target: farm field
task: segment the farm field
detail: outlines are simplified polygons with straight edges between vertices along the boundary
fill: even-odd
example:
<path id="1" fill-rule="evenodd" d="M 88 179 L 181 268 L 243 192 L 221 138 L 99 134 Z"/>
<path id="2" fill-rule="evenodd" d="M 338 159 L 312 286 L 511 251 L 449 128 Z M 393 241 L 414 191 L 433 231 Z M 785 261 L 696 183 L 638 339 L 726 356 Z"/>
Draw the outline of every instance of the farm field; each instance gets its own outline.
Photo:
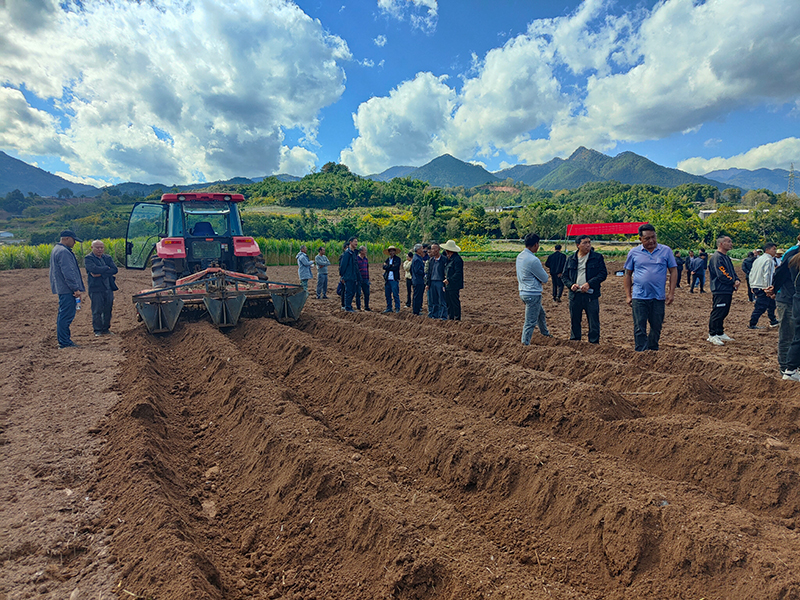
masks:
<path id="1" fill-rule="evenodd" d="M 435 322 L 409 313 L 385 315 L 379 265 L 373 265 L 372 313 L 343 314 L 332 288 L 329 300 L 309 299 L 300 321 L 291 327 L 266 319 L 246 320 L 226 335 L 205 322 L 181 323 L 171 336 L 153 337 L 137 322 L 130 295 L 149 286 L 149 273 L 120 272 L 111 337 L 92 336 L 88 298 L 71 328 L 79 349 L 58 351 L 55 339 L 56 296 L 50 295 L 46 268 L 0 272 L 0 370 L 0 561 L 0 598 L 307 599 L 653 599 L 800 599 L 800 385 L 780 380 L 776 362 L 777 330 L 747 330 L 750 303 L 738 292 L 725 331 L 736 340 L 720 348 L 705 342 L 711 297 L 680 288 L 667 312 L 660 352 L 633 353 L 632 325 L 616 261 L 601 292 L 601 344 L 568 341 L 568 302 L 552 303 L 547 285 L 543 301 L 553 339 L 534 335 L 530 348 L 519 345 L 524 308 L 518 296 L 513 262 L 466 262 L 462 322 Z M 271 279 L 296 281 L 296 267 L 270 267 Z"/>

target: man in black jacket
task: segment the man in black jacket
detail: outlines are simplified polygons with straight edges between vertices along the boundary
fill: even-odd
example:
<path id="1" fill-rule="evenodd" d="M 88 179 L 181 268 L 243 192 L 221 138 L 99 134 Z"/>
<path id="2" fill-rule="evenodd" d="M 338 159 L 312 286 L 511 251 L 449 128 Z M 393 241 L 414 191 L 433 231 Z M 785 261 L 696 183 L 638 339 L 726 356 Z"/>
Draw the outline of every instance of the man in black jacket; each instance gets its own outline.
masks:
<path id="1" fill-rule="evenodd" d="M 95 336 L 111 334 L 110 325 L 113 303 L 113 291 L 117 290 L 115 279 L 118 269 L 113 260 L 109 255 L 104 254 L 104 243 L 100 240 L 96 240 L 91 243 L 92 252 L 85 256 L 84 263 L 88 278 L 88 294 L 91 300 L 92 324 Z"/>
<path id="2" fill-rule="evenodd" d="M 447 262 L 445 266 L 445 296 L 448 313 L 448 320 L 461 320 L 461 313 L 460 290 L 464 288 L 463 260 L 459 255 L 461 248 L 455 244 L 454 240 L 449 240 L 440 247 L 445 251 L 447 258 Z"/>
<path id="3" fill-rule="evenodd" d="M 589 328 L 588 341 L 595 344 L 599 342 L 600 334 L 599 307 L 600 285 L 607 277 L 607 270 L 603 256 L 594 250 L 591 245 L 591 238 L 587 235 L 581 235 L 575 238 L 577 250 L 567 258 L 563 274 L 563 281 L 569 292 L 569 308 L 571 323 L 570 340 L 580 340 L 582 335 L 581 329 L 582 313 L 586 313 Z"/>
<path id="4" fill-rule="evenodd" d="M 386 251 L 389 257 L 386 260 L 383 265 L 385 285 L 385 297 L 387 306 L 383 313 L 392 313 L 392 298 L 394 298 L 395 306 L 395 312 L 400 313 L 400 302 L 399 291 L 400 271 L 401 261 L 399 256 L 397 256 L 397 248 L 394 246 L 389 246 Z"/>
<path id="5" fill-rule="evenodd" d="M 348 240 L 348 245 L 343 254 L 340 260 L 339 271 L 340 276 L 345 288 L 343 296 L 344 300 L 343 310 L 350 312 L 355 312 L 352 307 L 352 303 L 358 289 L 358 286 L 361 280 L 360 272 L 356 258 L 356 250 L 358 246 L 358 241 L 356 237 L 353 237 Z"/>
<path id="6" fill-rule="evenodd" d="M 562 277 L 566 260 L 566 255 L 561 252 L 562 245 L 558 244 L 554 246 L 554 252 L 546 259 L 544 266 L 549 269 L 552 283 L 552 294 L 554 302 L 560 302 L 564 289 L 564 283 Z"/>
<path id="7" fill-rule="evenodd" d="M 727 236 L 721 236 L 717 241 L 717 250 L 711 257 L 709 264 L 710 287 L 712 294 L 712 309 L 709 321 L 709 336 L 706 340 L 713 344 L 721 346 L 727 341 L 734 341 L 724 333 L 724 319 L 729 314 L 733 292 L 739 289 L 740 281 L 728 253 L 733 247 L 731 238 Z"/>
<path id="8" fill-rule="evenodd" d="M 749 281 L 749 276 L 752 269 L 753 263 L 757 257 L 754 251 L 750 251 L 742 262 L 742 270 L 745 275 L 745 279 L 747 286 L 747 292 L 749 302 L 754 302 L 754 294 L 751 288 Z"/>

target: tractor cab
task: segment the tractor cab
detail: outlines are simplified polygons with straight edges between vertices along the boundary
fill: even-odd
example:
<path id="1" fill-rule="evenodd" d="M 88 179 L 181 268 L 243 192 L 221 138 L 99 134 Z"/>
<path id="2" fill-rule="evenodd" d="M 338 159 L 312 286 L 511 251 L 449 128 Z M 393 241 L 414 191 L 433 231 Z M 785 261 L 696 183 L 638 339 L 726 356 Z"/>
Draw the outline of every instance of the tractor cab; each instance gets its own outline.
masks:
<path id="1" fill-rule="evenodd" d="M 161 203 L 138 203 L 133 207 L 129 220 L 126 241 L 126 268 L 137 269 L 153 268 L 153 287 L 173 285 L 177 279 L 213 267 L 254 275 L 266 280 L 266 273 L 258 245 L 253 238 L 243 235 L 241 219 L 237 205 L 245 199 L 241 194 L 207 193 L 163 194 Z"/>

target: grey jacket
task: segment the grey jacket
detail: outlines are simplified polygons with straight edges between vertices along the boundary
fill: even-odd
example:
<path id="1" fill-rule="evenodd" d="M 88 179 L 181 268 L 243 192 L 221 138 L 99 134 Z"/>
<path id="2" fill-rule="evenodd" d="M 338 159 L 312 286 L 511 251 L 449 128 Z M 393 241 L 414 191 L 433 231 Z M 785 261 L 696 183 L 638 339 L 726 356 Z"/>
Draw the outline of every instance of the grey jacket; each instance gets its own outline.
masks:
<path id="1" fill-rule="evenodd" d="M 77 291 L 85 292 L 85 289 L 78 263 L 73 251 L 59 242 L 54 247 L 51 253 L 50 260 L 50 278 L 51 290 L 53 294 L 72 294 Z"/>

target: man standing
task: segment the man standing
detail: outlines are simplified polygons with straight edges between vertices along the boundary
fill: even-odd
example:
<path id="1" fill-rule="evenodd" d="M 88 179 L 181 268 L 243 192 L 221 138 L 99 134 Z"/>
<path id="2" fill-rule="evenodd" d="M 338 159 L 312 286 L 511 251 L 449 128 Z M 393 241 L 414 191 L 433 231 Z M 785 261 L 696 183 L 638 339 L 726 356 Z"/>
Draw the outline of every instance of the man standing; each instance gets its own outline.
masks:
<path id="1" fill-rule="evenodd" d="M 430 248 L 429 259 L 426 266 L 426 286 L 429 290 L 428 311 L 428 317 L 436 319 L 447 320 L 447 308 L 446 304 L 444 283 L 446 258 L 440 254 L 440 247 L 438 243 L 432 243 Z"/>
<path id="2" fill-rule="evenodd" d="M 779 323 L 775 315 L 776 303 L 774 297 L 770 297 L 765 290 L 772 287 L 772 281 L 776 265 L 775 258 L 777 251 L 777 247 L 775 243 L 770 242 L 764 245 L 764 253 L 753 262 L 750 278 L 750 285 L 755 299 L 754 306 L 749 323 L 749 329 L 764 329 L 757 324 L 761 316 L 767 311 L 771 327 L 777 327 Z"/>
<path id="3" fill-rule="evenodd" d="M 425 268 L 424 251 L 422 243 L 414 245 L 414 256 L 412 260 L 411 270 L 413 290 L 412 311 L 414 315 L 420 315 L 422 307 L 425 288 Z"/>
<path id="4" fill-rule="evenodd" d="M 397 256 L 397 248 L 394 246 L 389 246 L 386 251 L 389 256 L 383 265 L 385 285 L 385 289 L 386 309 L 382 312 L 387 313 L 392 313 L 392 300 L 394 297 L 395 312 L 400 313 L 399 281 L 401 261 L 399 256 Z"/>
<path id="5" fill-rule="evenodd" d="M 661 331 L 665 314 L 665 306 L 673 303 L 677 280 L 677 268 L 672 250 L 667 246 L 658 244 L 655 229 L 651 224 L 645 223 L 639 227 L 640 245 L 629 251 L 624 267 L 624 284 L 627 302 L 632 308 L 634 327 L 635 351 L 658 350 Z M 666 278 L 669 272 L 669 288 L 665 295 Z M 649 334 L 647 330 L 648 322 L 650 326 Z"/>
<path id="6" fill-rule="evenodd" d="M 447 259 L 445 267 L 445 278 L 444 282 L 445 290 L 445 296 L 447 307 L 448 320 L 461 320 L 461 311 L 460 292 L 464 285 L 463 268 L 463 260 L 460 256 L 461 249 L 453 240 L 449 240 L 440 248 L 445 251 Z"/>
<path id="7" fill-rule="evenodd" d="M 364 310 L 369 312 L 371 310 L 369 306 L 370 292 L 369 266 L 366 246 L 363 245 L 358 248 L 358 254 L 356 257 L 356 261 L 358 266 L 360 278 L 360 289 L 363 293 L 364 299 Z M 356 305 L 359 310 L 361 309 L 361 295 L 358 291 L 356 297 Z"/>
<path id="8" fill-rule="evenodd" d="M 581 340 L 582 334 L 581 330 L 582 314 L 586 313 L 588 324 L 588 341 L 595 344 L 599 342 L 600 332 L 599 308 L 600 285 L 607 277 L 607 269 L 604 261 L 604 257 L 592 248 L 591 239 L 588 235 L 580 235 L 575 240 L 577 250 L 566 260 L 566 264 L 563 274 L 563 280 L 569 291 L 569 310 L 571 322 L 570 340 Z"/>
<path id="9" fill-rule="evenodd" d="M 111 257 L 104 254 L 104 243 L 100 240 L 96 240 L 91 243 L 92 252 L 85 256 L 84 262 L 87 273 L 88 293 L 91 300 L 92 324 L 95 336 L 111 334 L 110 329 L 113 301 L 113 292 L 117 290 L 115 279 L 118 269 Z"/>
<path id="10" fill-rule="evenodd" d="M 547 257 L 544 266 L 549 269 L 550 275 L 552 282 L 552 293 L 553 301 L 560 302 L 564 289 L 565 283 L 562 276 L 567 259 L 565 254 L 561 252 L 562 245 L 556 244 L 554 248 L 554 252 Z"/>
<path id="11" fill-rule="evenodd" d="M 76 303 L 85 289 L 77 260 L 72 249 L 76 242 L 83 242 L 70 230 L 63 230 L 60 235 L 60 240 L 54 247 L 50 257 L 50 281 L 52 294 L 58 294 L 59 302 L 57 321 L 57 341 L 60 349 L 78 347 L 71 339 L 70 326 L 76 314 Z"/>
<path id="12" fill-rule="evenodd" d="M 329 259 L 326 255 L 326 250 L 324 246 L 322 246 L 318 249 L 318 253 L 315 257 L 315 262 L 318 274 L 317 278 L 316 297 L 318 299 L 327 299 L 328 283 L 328 268 L 331 264 Z"/>
<path id="13" fill-rule="evenodd" d="M 778 349 L 777 353 L 779 368 L 783 375 L 788 369 L 788 353 L 795 335 L 795 320 L 793 316 L 793 307 L 795 292 L 795 281 L 791 275 L 789 266 L 794 258 L 798 253 L 799 249 L 796 244 L 785 253 L 781 265 L 776 268 L 773 278 L 773 290 L 767 290 L 767 293 L 776 293 L 776 312 L 780 325 L 778 335 Z"/>
<path id="14" fill-rule="evenodd" d="M 688 255 L 685 259 L 684 263 L 687 276 L 686 284 L 691 286 L 692 268 L 693 262 L 695 258 L 693 250 L 689 250 Z M 692 291 L 690 286 L 690 293 Z"/>
<path id="15" fill-rule="evenodd" d="M 682 272 L 684 267 L 685 261 L 681 254 L 680 250 L 675 250 L 674 253 L 676 263 L 677 271 L 677 281 L 676 288 L 680 288 L 680 284 L 682 277 Z"/>
<path id="16" fill-rule="evenodd" d="M 721 346 L 727 341 L 733 341 L 733 339 L 724 333 L 724 321 L 730 310 L 733 292 L 739 289 L 740 281 L 728 253 L 733 247 L 731 238 L 727 236 L 722 236 L 717 239 L 717 251 L 710 257 L 709 266 L 710 288 L 712 295 L 712 309 L 709 321 L 709 336 L 706 340 L 713 344 Z"/>
<path id="17" fill-rule="evenodd" d="M 339 269 L 340 278 L 344 285 L 343 302 L 343 309 L 347 312 L 355 312 L 352 307 L 353 299 L 357 292 L 360 279 L 360 273 L 356 259 L 356 249 L 358 245 L 357 237 L 353 237 L 348 240 L 347 246 L 340 260 Z"/>
<path id="18" fill-rule="evenodd" d="M 704 287 L 705 281 L 705 274 L 708 267 L 708 255 L 702 247 L 697 257 L 692 261 L 692 281 L 690 291 L 693 294 L 695 286 L 699 283 L 700 293 L 705 293 Z"/>
<path id="19" fill-rule="evenodd" d="M 752 270 L 752 266 L 756 258 L 756 254 L 752 251 L 750 251 L 742 262 L 742 269 L 745 276 L 745 280 L 747 285 L 747 293 L 749 302 L 754 302 L 754 296 L 750 284 L 749 279 L 750 273 Z"/>
<path id="20" fill-rule="evenodd" d="M 548 281 L 548 276 L 539 259 L 535 254 L 539 248 L 540 237 L 534 233 L 529 233 L 524 238 L 525 248 L 516 258 L 516 269 L 520 296 L 525 305 L 525 319 L 522 332 L 522 345 L 529 345 L 534 329 L 538 324 L 541 335 L 550 336 L 546 321 L 546 314 L 542 306 L 541 297 L 543 284 Z"/>
<path id="21" fill-rule="evenodd" d="M 307 254 L 307 248 L 305 245 L 301 245 L 300 250 L 296 256 L 298 267 L 298 274 L 301 284 L 306 295 L 308 294 L 308 282 L 312 277 L 312 266 L 313 264 Z"/>

